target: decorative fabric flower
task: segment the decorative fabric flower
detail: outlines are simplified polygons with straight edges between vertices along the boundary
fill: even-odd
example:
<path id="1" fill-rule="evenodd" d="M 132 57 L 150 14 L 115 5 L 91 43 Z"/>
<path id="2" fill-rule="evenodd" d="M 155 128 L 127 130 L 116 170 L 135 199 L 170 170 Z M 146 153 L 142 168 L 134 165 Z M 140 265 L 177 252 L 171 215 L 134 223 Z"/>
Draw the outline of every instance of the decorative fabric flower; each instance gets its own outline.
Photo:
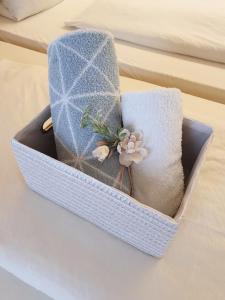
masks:
<path id="1" fill-rule="evenodd" d="M 104 145 L 97 147 L 96 149 L 92 151 L 92 153 L 93 157 L 98 159 L 98 161 L 102 162 L 108 157 L 110 150 L 108 146 Z"/>
<path id="2" fill-rule="evenodd" d="M 116 131 L 116 133 L 112 133 L 106 124 L 102 121 L 100 112 L 101 111 L 97 112 L 96 118 L 91 117 L 89 107 L 87 107 L 83 113 L 81 120 L 81 127 L 84 128 L 91 125 L 93 131 L 103 137 L 103 140 L 97 143 L 97 148 L 94 150 L 92 152 L 93 157 L 98 159 L 98 161 L 103 162 L 106 158 L 110 158 L 113 152 L 117 150 L 119 154 L 119 160 L 120 164 L 128 168 L 133 162 L 138 163 L 144 159 L 148 154 L 147 149 L 143 147 L 143 135 L 139 132 L 130 132 L 128 129 L 119 127 Z"/>
<path id="3" fill-rule="evenodd" d="M 133 162 L 138 163 L 144 159 L 148 154 L 148 153 L 147 149 L 143 147 L 143 135 L 139 132 L 131 132 L 127 129 L 123 129 L 120 134 L 124 134 L 124 136 L 122 140 L 118 143 L 117 148 L 118 153 L 120 154 L 119 157 L 120 164 L 129 167 Z"/>

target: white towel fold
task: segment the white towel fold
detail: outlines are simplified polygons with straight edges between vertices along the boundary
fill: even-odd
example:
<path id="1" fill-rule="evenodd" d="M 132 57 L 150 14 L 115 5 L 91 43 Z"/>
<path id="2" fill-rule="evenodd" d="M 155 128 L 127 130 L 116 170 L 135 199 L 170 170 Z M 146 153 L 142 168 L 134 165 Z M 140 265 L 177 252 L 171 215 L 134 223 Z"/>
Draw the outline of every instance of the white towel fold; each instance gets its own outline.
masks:
<path id="1" fill-rule="evenodd" d="M 139 201 L 168 215 L 173 216 L 176 212 L 180 204 L 183 194 L 184 181 L 183 178 L 183 170 L 181 161 L 182 151 L 181 145 L 182 135 L 182 123 L 183 119 L 181 94 L 179 90 L 163 88 L 144 92 L 131 92 L 127 93 L 122 96 L 122 114 L 124 127 L 133 130 L 142 130 L 144 137 L 144 143 L 149 152 L 148 157 L 138 164 L 133 163 L 132 167 L 133 183 L 133 196 Z"/>

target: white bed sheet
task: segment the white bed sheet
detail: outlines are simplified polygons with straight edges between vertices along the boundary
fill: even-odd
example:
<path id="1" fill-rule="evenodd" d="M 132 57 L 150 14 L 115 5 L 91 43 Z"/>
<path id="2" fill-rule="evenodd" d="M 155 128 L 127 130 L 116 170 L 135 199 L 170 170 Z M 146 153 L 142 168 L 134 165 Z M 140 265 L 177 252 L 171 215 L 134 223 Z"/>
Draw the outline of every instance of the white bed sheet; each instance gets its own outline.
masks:
<path id="1" fill-rule="evenodd" d="M 0 16 L 0 40 L 7 42 L 10 42 L 17 45 L 42 52 L 46 52 L 49 42 L 68 31 L 64 26 L 64 22 L 66 18 L 70 18 L 74 14 L 75 16 L 80 14 L 84 10 L 94 1 L 92 0 L 65 0 L 52 8 L 37 14 L 19 22 L 16 22 Z"/>
<path id="2" fill-rule="evenodd" d="M 0 266 L 12 273 L 22 280 L 56 300 L 76 299 L 81 300 L 138 300 L 161 299 L 223 300 L 225 292 L 225 207 L 224 203 L 225 185 L 225 106 L 189 95 L 183 94 L 184 115 L 209 124 L 214 128 L 214 139 L 208 151 L 206 160 L 201 168 L 198 182 L 193 194 L 191 204 L 183 218 L 181 226 L 165 257 L 159 260 L 144 254 L 83 220 L 50 202 L 28 189 L 19 171 L 10 148 L 10 138 L 48 103 L 47 90 L 47 70 L 42 66 L 23 65 L 0 59 L 0 87 L 1 93 L 0 116 L 2 125 L 0 131 L 1 142 L 0 163 Z M 155 85 L 121 77 L 122 91 L 152 89 Z"/>
<path id="3" fill-rule="evenodd" d="M 66 24 L 71 26 L 84 28 L 89 27 L 99 28 L 110 31 L 119 39 L 141 45 L 174 53 L 178 53 L 211 61 L 225 63 L 225 44 L 224 40 L 225 30 L 225 4 L 224 0 L 206 0 L 202 1 L 190 0 L 186 1 L 174 0 L 159 0 L 155 1 L 143 0 L 141 2 L 138 0 L 97 0 L 92 4 L 80 16 L 76 16 L 71 20 L 66 20 Z"/>
<path id="4" fill-rule="evenodd" d="M 27 64 L 43 66 L 47 67 L 48 63 L 48 58 L 46 54 L 35 51 L 18 46 L 3 42 L 0 41 L 0 58 L 2 59 L 6 58 L 6 59 Z"/>
<path id="5" fill-rule="evenodd" d="M 0 292 L 1 300 L 51 300 L 50 298 L 39 291 L 21 281 L 21 280 L 17 278 L 13 275 L 9 273 L 5 270 L 1 268 L 0 269 Z"/>
<path id="6" fill-rule="evenodd" d="M 219 102 L 225 103 L 225 64 L 214 63 L 186 56 L 164 52 L 159 50 L 138 46 L 123 42 L 116 41 L 116 49 L 120 67 L 120 71 L 122 75 L 150 82 L 164 86 L 177 87 L 187 93 L 199 96 Z M 42 52 L 46 52 L 47 46 L 53 39 L 67 32 L 68 28 L 64 27 L 64 21 L 68 20 L 84 11 L 94 0 L 75 1 L 73 0 L 65 0 L 55 7 L 20 22 L 14 22 L 0 16 L 0 40 L 4 41 Z"/>

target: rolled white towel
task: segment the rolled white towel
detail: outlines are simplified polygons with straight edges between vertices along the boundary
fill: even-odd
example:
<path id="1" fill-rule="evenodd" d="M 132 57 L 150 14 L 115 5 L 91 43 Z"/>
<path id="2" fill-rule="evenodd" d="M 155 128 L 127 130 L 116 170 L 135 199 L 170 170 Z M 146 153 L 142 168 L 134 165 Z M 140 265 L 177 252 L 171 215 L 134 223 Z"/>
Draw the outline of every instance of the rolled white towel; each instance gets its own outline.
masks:
<path id="1" fill-rule="evenodd" d="M 183 169 L 181 161 L 182 151 L 181 143 L 182 139 L 182 124 L 183 118 L 181 92 L 176 89 L 162 88 L 144 92 L 130 92 L 122 95 L 122 114 L 124 127 L 131 130 L 143 131 L 144 144 L 148 151 L 148 157 L 138 164 L 132 163 L 133 196 L 141 202 L 168 215 L 173 216 L 176 212 L 180 204 L 183 194 L 184 182 Z"/>

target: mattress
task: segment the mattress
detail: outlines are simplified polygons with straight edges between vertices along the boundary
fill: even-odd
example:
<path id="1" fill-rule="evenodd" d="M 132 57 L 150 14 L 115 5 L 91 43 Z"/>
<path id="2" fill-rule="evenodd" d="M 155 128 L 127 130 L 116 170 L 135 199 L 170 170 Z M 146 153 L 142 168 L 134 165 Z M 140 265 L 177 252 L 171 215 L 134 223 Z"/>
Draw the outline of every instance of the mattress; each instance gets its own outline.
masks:
<path id="1" fill-rule="evenodd" d="M 106 300 L 130 300 L 169 299 L 199 300 L 224 299 L 225 289 L 224 283 L 225 271 L 225 208 L 224 204 L 225 184 L 225 106 L 220 104 L 183 93 L 183 106 L 185 116 L 199 120 L 212 126 L 214 130 L 214 139 L 207 153 L 206 159 L 200 171 L 198 183 L 193 192 L 192 201 L 183 218 L 181 226 L 165 257 L 159 260 L 144 254 L 60 207 L 57 206 L 28 189 L 19 171 L 10 147 L 10 140 L 14 134 L 34 117 L 48 102 L 47 69 L 42 64 L 37 65 L 42 59 L 34 55 L 34 66 L 31 62 L 32 53 L 30 53 L 30 64 L 26 63 L 27 49 L 24 53 L 24 63 L 21 54 L 17 63 L 15 55 L 12 61 L 11 53 L 20 51 L 12 45 L 4 45 L 10 55 L 0 58 L 0 88 L 1 92 L 0 114 L 1 122 L 5 125 L 0 127 L 1 145 L 0 166 L 0 266 L 16 276 L 21 280 L 52 298 L 62 300 Z M 153 89 L 156 85 L 127 78 L 121 77 L 121 91 Z M 0 57 L 2 52 L 0 42 Z"/>
<path id="2" fill-rule="evenodd" d="M 118 40 L 116 43 L 116 47 L 120 68 L 121 75 L 137 79 L 146 81 L 163 86 L 174 87 L 178 87 L 184 92 L 222 103 L 225 103 L 225 64 L 215 63 L 183 55 L 174 54 L 136 45 Z M 38 14 L 20 22 L 15 22 L 0 16 L 0 40 L 4 41 L 42 52 L 46 52 L 47 46 L 53 39 L 69 31 L 64 25 L 64 21 L 68 20 L 77 16 L 85 10 L 94 0 L 77 1 L 71 0 L 65 0 L 55 7 L 44 12 Z"/>

